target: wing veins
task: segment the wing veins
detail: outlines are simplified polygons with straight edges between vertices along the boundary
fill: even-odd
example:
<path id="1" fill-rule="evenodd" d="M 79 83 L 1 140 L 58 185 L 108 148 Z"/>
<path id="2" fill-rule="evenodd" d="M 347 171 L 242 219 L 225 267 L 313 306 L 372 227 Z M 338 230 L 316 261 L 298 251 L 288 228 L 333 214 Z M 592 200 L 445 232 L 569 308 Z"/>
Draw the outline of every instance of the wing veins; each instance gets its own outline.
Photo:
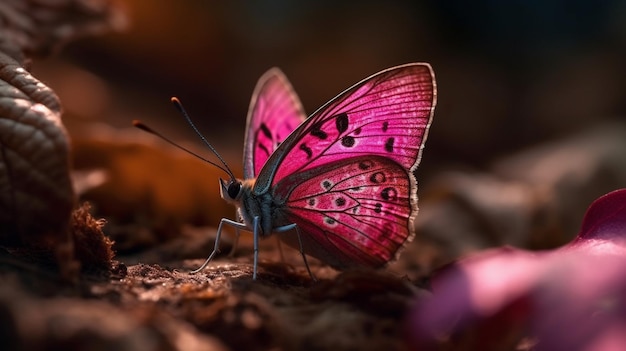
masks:
<path id="1" fill-rule="evenodd" d="M 326 240 L 336 248 L 338 249 L 340 248 L 329 239 L 329 234 L 339 239 L 355 249 L 360 252 L 364 253 L 366 257 L 371 256 L 369 252 L 356 245 L 352 242 L 348 240 L 343 236 L 334 232 L 320 228 L 318 225 L 307 219 L 303 217 L 296 214 L 291 214 L 297 217 L 301 220 L 308 223 L 312 226 L 320 229 L 324 235 Z M 371 239 L 371 237 L 360 231 L 355 229 L 358 233 L 365 236 L 371 241 L 375 242 L 379 246 L 383 245 Z M 346 227 L 350 229 L 354 229 L 342 222 L 338 221 L 337 222 Z M 309 237 L 321 244 L 313 235 L 309 235 Z M 385 251 L 388 251 L 384 246 Z"/>
<path id="2" fill-rule="evenodd" d="M 372 103 L 371 100 L 383 100 L 386 98 L 372 98 L 370 97 L 377 95 L 372 92 L 377 85 L 372 85 L 372 87 L 366 92 L 357 99 L 355 99 L 351 102 L 342 106 L 343 108 L 348 109 L 348 108 L 353 111 L 361 111 L 356 108 Z M 375 92 L 378 94 L 391 91 L 399 88 L 400 87 L 404 87 L 417 84 L 414 82 L 410 82 L 402 85 L 392 85 L 388 88 L 382 89 Z M 416 89 L 413 89 L 409 91 L 404 91 L 400 94 L 396 94 L 395 97 L 402 96 L 411 96 L 418 93 L 426 91 L 432 91 L 429 89 L 425 89 L 420 88 Z M 420 101 L 428 102 L 428 99 L 417 99 L 413 100 L 410 100 L 415 102 Z M 366 100 L 359 104 L 354 104 L 352 103 L 360 100 Z M 336 115 L 336 112 L 329 115 L 332 116 Z M 387 106 L 391 106 L 396 104 L 384 105 Z M 371 99 L 363 99 L 367 97 Z M 430 111 L 430 107 L 426 110 Z M 378 85 L 381 83 L 379 81 Z M 340 108 L 334 109 L 336 110 Z"/>
<path id="3" fill-rule="evenodd" d="M 396 79 L 403 77 L 409 77 L 413 75 L 406 72 L 399 71 L 397 72 L 393 72 L 387 76 L 380 76 L 373 80 L 369 88 L 364 91 L 362 95 L 360 95 L 358 99 L 353 99 L 350 103 L 360 100 L 364 97 L 373 95 L 372 91 L 380 85 L 389 80 Z M 377 92 L 386 92 L 397 88 L 416 84 L 422 85 L 414 81 L 410 81 L 401 85 L 395 85 L 391 84 L 389 88 L 382 89 Z M 347 100 L 342 100 L 337 103 L 332 109 L 327 110 L 328 113 L 335 110 L 340 108 L 341 102 L 345 102 Z M 424 81 L 423 84 L 428 84 L 428 81 Z M 331 116 L 335 115 L 337 113 L 332 113 Z M 344 107 L 351 104 L 345 104 Z M 356 92 L 359 89 L 355 89 Z M 429 89 L 424 91 L 430 91 Z"/>

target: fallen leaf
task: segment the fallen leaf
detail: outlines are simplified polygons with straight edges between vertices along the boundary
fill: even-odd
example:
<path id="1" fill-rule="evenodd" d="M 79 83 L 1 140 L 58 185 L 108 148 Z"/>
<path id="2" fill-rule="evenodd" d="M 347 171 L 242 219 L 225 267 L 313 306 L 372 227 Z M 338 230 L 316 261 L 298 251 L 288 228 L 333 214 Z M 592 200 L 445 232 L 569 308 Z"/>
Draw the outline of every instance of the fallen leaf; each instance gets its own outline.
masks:
<path id="1" fill-rule="evenodd" d="M 0 244 L 8 246 L 33 245 L 47 245 L 46 240 L 67 241 L 66 230 L 74 202 L 74 198 L 69 175 L 69 142 L 60 118 L 61 110 L 60 103 L 53 91 L 33 77 L 13 59 L 0 53 Z"/>

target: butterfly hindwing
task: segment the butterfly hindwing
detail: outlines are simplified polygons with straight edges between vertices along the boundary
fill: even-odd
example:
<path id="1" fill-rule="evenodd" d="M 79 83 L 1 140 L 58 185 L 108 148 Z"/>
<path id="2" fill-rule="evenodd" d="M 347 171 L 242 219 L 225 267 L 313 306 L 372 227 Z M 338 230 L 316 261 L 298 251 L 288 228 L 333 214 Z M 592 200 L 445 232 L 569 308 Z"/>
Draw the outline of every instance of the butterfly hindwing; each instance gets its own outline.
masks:
<path id="1" fill-rule="evenodd" d="M 408 171 L 395 162 L 381 156 L 358 156 L 330 163 L 325 168 L 317 168 L 284 178 L 276 189 L 277 194 L 283 192 L 282 187 L 292 188 L 286 202 L 288 219 L 299 226 L 306 234 L 304 240 L 307 244 L 307 253 L 317 257 L 336 267 L 359 266 L 378 267 L 391 260 L 410 235 L 408 223 L 413 212 L 410 193 L 412 185 Z"/>
<path id="2" fill-rule="evenodd" d="M 244 148 L 244 179 L 250 179 L 256 177 L 270 156 L 287 137 L 293 131 L 304 121 L 305 117 L 301 104 L 290 83 L 281 71 L 277 68 L 272 68 L 261 77 L 255 88 L 248 113 L 245 143 Z"/>

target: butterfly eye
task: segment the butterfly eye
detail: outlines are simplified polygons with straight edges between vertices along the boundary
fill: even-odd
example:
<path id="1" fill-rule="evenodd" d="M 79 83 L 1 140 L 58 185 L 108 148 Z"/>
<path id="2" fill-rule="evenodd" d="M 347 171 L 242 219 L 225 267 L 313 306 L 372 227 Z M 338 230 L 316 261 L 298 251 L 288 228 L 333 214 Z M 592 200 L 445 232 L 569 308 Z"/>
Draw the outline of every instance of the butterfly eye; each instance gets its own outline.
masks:
<path id="1" fill-rule="evenodd" d="M 227 191 L 228 194 L 231 199 L 235 199 L 239 193 L 241 189 L 241 183 L 239 182 L 234 182 L 230 184 L 229 185 Z"/>

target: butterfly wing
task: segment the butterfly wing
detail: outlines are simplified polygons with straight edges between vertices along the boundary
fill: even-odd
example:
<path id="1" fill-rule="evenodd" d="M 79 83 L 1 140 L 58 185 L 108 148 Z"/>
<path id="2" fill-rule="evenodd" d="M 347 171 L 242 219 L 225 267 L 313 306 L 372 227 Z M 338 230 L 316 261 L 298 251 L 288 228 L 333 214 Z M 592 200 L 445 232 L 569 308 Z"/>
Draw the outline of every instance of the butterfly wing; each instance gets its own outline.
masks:
<path id="1" fill-rule="evenodd" d="M 271 156 L 266 163 L 265 168 L 258 175 L 254 190 L 256 194 L 264 193 L 286 176 L 323 165 L 348 156 L 369 155 L 380 155 L 391 159 L 408 169 L 415 168 L 419 162 L 424 143 L 431 121 L 436 99 L 434 75 L 429 64 L 415 63 L 390 68 L 367 78 L 348 89 L 319 109 L 300 126 Z"/>
<path id="2" fill-rule="evenodd" d="M 269 159 L 257 178 L 253 191 L 257 194 L 270 192 L 283 213 L 278 216 L 298 225 L 304 231 L 305 251 L 336 267 L 359 266 L 378 267 L 393 258 L 400 247 L 414 236 L 413 222 L 417 212 L 417 185 L 413 172 L 419 163 L 431 121 L 436 100 L 436 85 L 431 67 L 427 64 L 409 64 L 388 69 L 359 82 L 319 109 L 291 134 Z M 292 247 L 298 244 L 290 237 L 282 236 Z"/>
<path id="3" fill-rule="evenodd" d="M 248 112 L 244 151 L 244 179 L 250 179 L 256 177 L 267 160 L 275 150 L 287 137 L 293 131 L 304 121 L 305 117 L 301 104 L 291 85 L 282 72 L 277 68 L 272 68 L 259 79 L 254 91 Z"/>
<path id="4" fill-rule="evenodd" d="M 341 268 L 355 266 L 378 267 L 391 260 L 399 249 L 412 234 L 412 218 L 416 209 L 416 202 L 414 196 L 415 182 L 407 169 L 387 158 L 380 156 L 358 156 L 339 161 L 334 161 L 323 168 L 317 168 L 285 178 L 284 185 L 292 189 L 286 201 L 287 215 L 288 220 L 298 225 L 306 235 L 303 236 L 307 253 L 320 259 L 333 266 Z M 287 239 L 297 239 L 282 237 L 291 245 L 298 244 Z"/>

